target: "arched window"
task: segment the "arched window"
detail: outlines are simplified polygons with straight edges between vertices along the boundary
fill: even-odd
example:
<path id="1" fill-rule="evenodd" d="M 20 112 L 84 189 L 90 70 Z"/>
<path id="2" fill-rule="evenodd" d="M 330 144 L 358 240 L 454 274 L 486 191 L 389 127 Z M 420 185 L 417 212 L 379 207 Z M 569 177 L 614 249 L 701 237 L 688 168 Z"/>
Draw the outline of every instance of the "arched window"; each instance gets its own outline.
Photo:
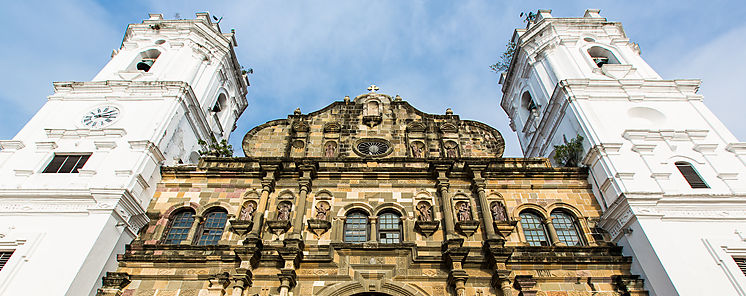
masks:
<path id="1" fill-rule="evenodd" d="M 527 110 L 530 111 L 537 109 L 538 106 L 537 106 L 532 98 L 532 97 L 528 91 L 525 91 L 522 96 L 521 99 L 521 106 Z"/>
<path id="2" fill-rule="evenodd" d="M 390 212 L 385 212 L 387 213 L 380 214 L 378 218 L 378 227 L 379 243 L 400 243 L 402 235 L 401 230 L 402 229 L 400 216 L 396 213 Z"/>
<path id="3" fill-rule="evenodd" d="M 219 113 L 220 112 L 226 107 L 227 101 L 226 95 L 223 93 L 221 93 L 218 97 L 212 109 L 210 110 L 213 112 Z"/>
<path id="4" fill-rule="evenodd" d="M 577 219 L 573 216 L 563 211 L 553 211 L 551 214 L 552 220 L 552 224 L 557 234 L 559 241 L 564 244 L 568 246 L 579 246 L 583 244 L 580 234 L 581 233 Z"/>
<path id="5" fill-rule="evenodd" d="M 220 208 L 212 210 L 205 215 L 198 232 L 199 236 L 196 242 L 197 245 L 216 245 L 222 236 L 227 220 L 227 210 Z"/>
<path id="6" fill-rule="evenodd" d="M 362 212 L 356 211 L 348 214 L 345 220 L 344 227 L 344 241 L 351 243 L 360 243 L 368 241 L 368 215 Z"/>
<path id="7" fill-rule="evenodd" d="M 532 212 L 524 211 L 520 215 L 523 232 L 527 242 L 531 246 L 550 246 L 549 241 L 547 236 L 545 227 L 540 216 Z"/>
<path id="8" fill-rule="evenodd" d="M 161 53 L 159 50 L 154 49 L 150 49 L 140 53 L 138 56 L 138 59 L 135 65 L 136 69 L 141 71 L 148 72 L 151 68 Z"/>
<path id="9" fill-rule="evenodd" d="M 617 58 L 608 50 L 604 48 L 597 46 L 593 46 L 587 50 L 588 54 L 590 55 L 597 67 L 601 68 L 605 64 L 620 64 Z"/>
<path id="10" fill-rule="evenodd" d="M 690 163 L 681 161 L 679 162 L 675 162 L 676 166 L 680 172 L 689 184 L 691 188 L 710 188 L 704 181 Z"/>
<path id="11" fill-rule="evenodd" d="M 190 209 L 186 209 L 177 212 L 170 217 L 170 222 L 165 237 L 164 235 L 163 244 L 179 244 L 186 239 L 194 221 L 194 210 Z"/>

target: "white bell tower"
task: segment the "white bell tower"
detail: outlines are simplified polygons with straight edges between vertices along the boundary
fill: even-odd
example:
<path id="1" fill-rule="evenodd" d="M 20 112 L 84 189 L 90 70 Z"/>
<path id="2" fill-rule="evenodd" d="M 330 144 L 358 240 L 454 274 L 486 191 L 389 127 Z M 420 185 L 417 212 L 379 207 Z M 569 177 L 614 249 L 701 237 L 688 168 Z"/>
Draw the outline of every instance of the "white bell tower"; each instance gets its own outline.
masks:
<path id="1" fill-rule="evenodd" d="M 148 221 L 145 212 L 160 179 L 160 165 L 194 164 L 199 160 L 200 140 L 207 142 L 227 140 L 239 116 L 247 106 L 246 98 L 248 81 L 238 62 L 233 49 L 237 44 L 233 33 L 222 33 L 218 24 L 211 21 L 209 14 L 199 12 L 194 20 L 164 20 L 161 14 L 153 14 L 140 24 L 129 24 L 120 48 L 113 53 L 111 61 L 89 82 L 54 82 L 54 93 L 47 102 L 13 139 L 0 141 L 0 257 L 10 256 L 0 271 L 0 295 L 94 295 L 104 273 L 115 269 L 116 257 Z"/>
<path id="2" fill-rule="evenodd" d="M 571 139 L 579 135 L 584 138 L 581 164 L 589 168 L 589 180 L 605 214 L 597 225 L 608 231 L 615 242 L 624 247 L 625 254 L 634 257 L 633 272 L 644 276 L 650 295 L 746 295 L 746 278 L 735 262 L 746 262 L 746 143 L 739 142 L 703 103 L 703 97 L 697 93 L 700 80 L 664 80 L 641 58 L 639 47 L 628 39 L 620 23 L 609 21 L 599 15 L 599 10 L 587 10 L 583 18 L 553 18 L 548 10 L 540 10 L 526 28 L 516 30 L 511 41 L 517 45 L 511 66 L 500 78 L 503 94 L 501 105 L 511 119 L 511 127 L 516 131 L 526 157 L 553 157 L 555 145 L 563 145 L 563 138 Z"/>

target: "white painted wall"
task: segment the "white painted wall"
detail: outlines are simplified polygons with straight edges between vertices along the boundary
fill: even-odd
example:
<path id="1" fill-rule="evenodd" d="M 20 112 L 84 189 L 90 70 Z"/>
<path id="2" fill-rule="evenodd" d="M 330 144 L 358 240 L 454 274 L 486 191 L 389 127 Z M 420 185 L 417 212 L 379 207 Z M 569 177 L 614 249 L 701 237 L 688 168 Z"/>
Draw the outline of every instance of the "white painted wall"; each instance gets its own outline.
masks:
<path id="1" fill-rule="evenodd" d="M 196 151 L 201 149 L 198 140 L 227 139 L 236 120 L 247 106 L 246 95 L 247 79 L 241 72 L 233 51 L 233 35 L 220 33 L 218 25 L 210 22 L 209 15 L 200 12 L 194 21 L 169 21 L 156 14 L 142 23 L 129 26 L 120 50 L 91 82 L 59 82 L 54 84 L 55 91 L 48 101 L 12 140 L 0 140 L 0 250 L 13 250 L 14 254 L 0 273 L 0 295 L 94 295 L 106 271 L 114 271 L 117 256 L 147 222 L 145 212 L 160 178 L 160 165 L 197 162 Z M 91 157 L 79 173 L 65 174 L 41 173 L 56 153 L 81 153 L 91 153 Z M 108 126 L 93 129 L 81 124 L 82 115 L 92 108 L 103 105 L 116 106 L 121 112 L 119 118 Z M 140 52 L 156 48 L 162 52 L 149 72 L 133 70 L 132 66 L 139 61 Z M 228 99 L 223 109 L 217 116 L 209 110 L 222 92 Z M 156 23 L 161 29 L 152 29 Z"/>
<path id="2" fill-rule="evenodd" d="M 527 29 L 516 30 L 513 40 L 519 44 L 519 51 L 511 68 L 501 80 L 504 94 L 501 105 L 511 118 L 526 157 L 551 157 L 555 145 L 563 144 L 563 136 L 570 139 L 579 134 L 585 138 L 583 164 L 589 167 L 591 185 L 605 213 L 600 223 L 634 260 L 633 269 L 643 276 L 652 295 L 744 295 L 746 277 L 736 267 L 730 256 L 746 249 L 746 244 L 739 235 L 746 223 L 746 143 L 741 143 L 703 104 L 703 97 L 697 94 L 699 80 L 663 80 L 640 56 L 636 45 L 630 42 L 619 23 L 608 22 L 594 10 L 588 10 L 583 18 L 555 18 L 547 11 L 540 11 L 537 20 Z M 674 165 L 675 161 L 688 161 L 711 188 L 692 189 Z M 596 66 L 587 51 L 594 45 L 610 51 L 620 63 Z M 539 108 L 531 114 L 521 104 L 521 96 L 528 91 Z"/>

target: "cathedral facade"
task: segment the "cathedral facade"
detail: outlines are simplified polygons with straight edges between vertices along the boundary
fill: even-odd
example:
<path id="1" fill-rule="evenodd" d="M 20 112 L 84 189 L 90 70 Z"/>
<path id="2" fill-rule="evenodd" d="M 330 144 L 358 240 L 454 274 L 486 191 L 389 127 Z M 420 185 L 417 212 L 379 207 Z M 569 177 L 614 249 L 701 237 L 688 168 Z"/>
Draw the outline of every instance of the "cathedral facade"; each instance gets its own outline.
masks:
<path id="1" fill-rule="evenodd" d="M 98 295 L 342 295 L 646 295 L 641 279 L 629 273 L 632 259 L 621 254 L 621 247 L 613 245 L 598 224 L 602 212 L 593 195 L 585 168 L 553 168 L 546 158 L 503 158 L 504 142 L 500 132 L 482 123 L 461 119 L 449 109 L 442 115 L 422 113 L 398 96 L 379 94 L 373 85 L 368 93 L 335 102 L 320 110 L 303 115 L 298 109 L 289 117 L 259 125 L 246 134 L 243 141 L 244 158 L 202 158 L 198 165 L 164 166 L 162 180 L 147 211 L 150 221 L 119 259 L 119 268 L 105 277 Z"/>

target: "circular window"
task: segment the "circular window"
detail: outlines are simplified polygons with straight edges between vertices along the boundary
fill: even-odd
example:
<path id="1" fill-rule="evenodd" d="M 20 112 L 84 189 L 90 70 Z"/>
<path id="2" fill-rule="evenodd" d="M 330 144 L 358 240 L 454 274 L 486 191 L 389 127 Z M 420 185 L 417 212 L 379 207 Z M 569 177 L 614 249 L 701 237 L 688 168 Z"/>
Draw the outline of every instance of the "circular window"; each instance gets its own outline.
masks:
<path id="1" fill-rule="evenodd" d="M 357 145 L 357 149 L 361 154 L 366 155 L 375 156 L 382 155 L 388 152 L 389 148 L 388 143 L 380 141 L 362 141 Z"/>

